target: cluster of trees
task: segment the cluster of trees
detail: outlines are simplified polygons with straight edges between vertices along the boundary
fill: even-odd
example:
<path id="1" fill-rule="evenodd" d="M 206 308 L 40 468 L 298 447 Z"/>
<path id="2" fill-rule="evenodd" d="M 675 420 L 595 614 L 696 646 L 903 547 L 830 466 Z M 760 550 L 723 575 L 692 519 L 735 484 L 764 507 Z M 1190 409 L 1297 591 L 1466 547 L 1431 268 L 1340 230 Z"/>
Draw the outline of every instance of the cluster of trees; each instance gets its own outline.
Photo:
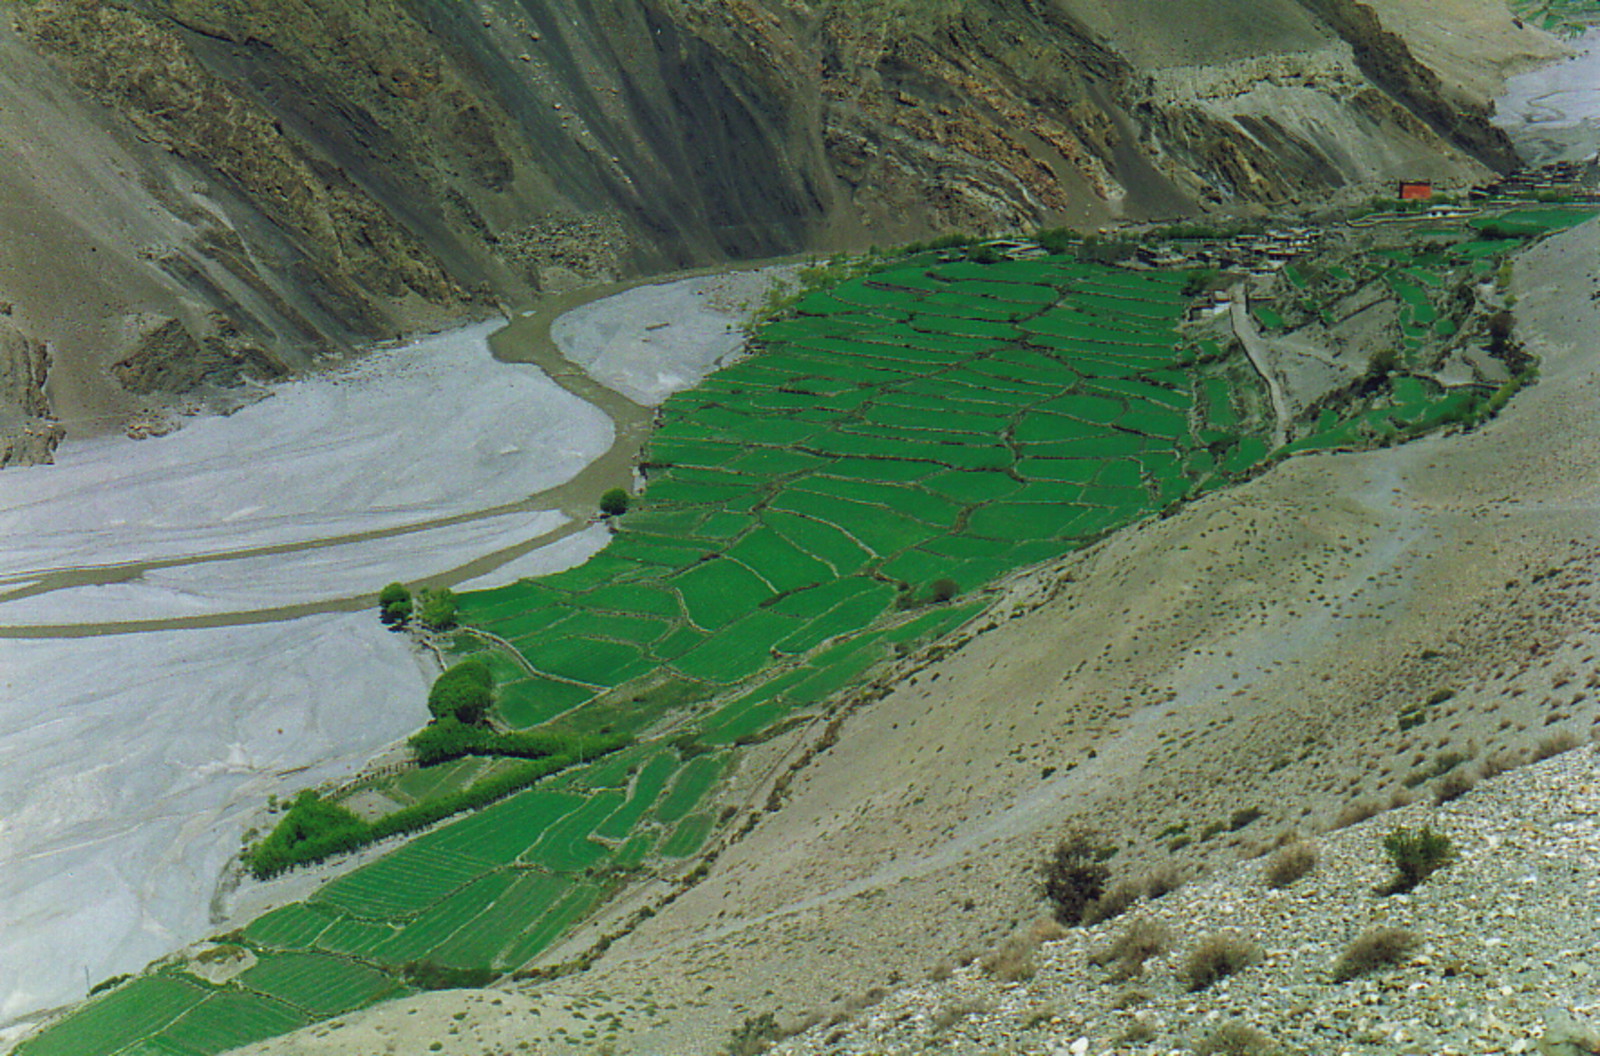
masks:
<path id="1" fill-rule="evenodd" d="M 265 879 L 302 864 L 309 864 L 339 853 L 346 853 L 391 836 L 412 833 L 462 811 L 482 807 L 575 764 L 586 762 L 629 745 L 632 738 L 620 736 L 583 738 L 567 750 L 530 761 L 514 769 L 495 774 L 457 792 L 437 796 L 368 822 L 338 804 L 324 799 L 311 790 L 302 792 L 270 834 L 246 851 L 245 861 L 257 879 Z"/>
<path id="2" fill-rule="evenodd" d="M 452 719 L 443 719 L 431 723 L 409 739 L 408 743 L 419 765 L 427 766 L 471 755 L 536 759 L 554 756 L 570 756 L 580 760 L 592 758 L 609 750 L 609 738 L 550 733 L 504 733 L 480 726 L 471 726 Z"/>
<path id="3" fill-rule="evenodd" d="M 455 626 L 459 605 L 456 595 L 449 588 L 421 589 L 414 598 L 411 591 L 402 583 L 394 582 L 383 587 L 379 594 L 380 617 L 385 624 L 396 629 L 403 628 L 415 617 L 426 627 L 435 630 L 446 630 Z"/>

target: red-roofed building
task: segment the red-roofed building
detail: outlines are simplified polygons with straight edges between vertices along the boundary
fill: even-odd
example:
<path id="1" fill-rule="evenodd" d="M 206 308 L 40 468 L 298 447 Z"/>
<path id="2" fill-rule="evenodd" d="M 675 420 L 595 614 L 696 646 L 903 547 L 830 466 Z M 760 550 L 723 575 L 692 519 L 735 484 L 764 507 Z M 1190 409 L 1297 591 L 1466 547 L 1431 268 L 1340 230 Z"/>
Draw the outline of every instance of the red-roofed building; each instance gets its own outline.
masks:
<path id="1" fill-rule="evenodd" d="M 1434 193 L 1433 183 L 1426 181 L 1404 181 L 1399 184 L 1398 197 L 1404 201 L 1423 201 L 1430 200 Z"/>

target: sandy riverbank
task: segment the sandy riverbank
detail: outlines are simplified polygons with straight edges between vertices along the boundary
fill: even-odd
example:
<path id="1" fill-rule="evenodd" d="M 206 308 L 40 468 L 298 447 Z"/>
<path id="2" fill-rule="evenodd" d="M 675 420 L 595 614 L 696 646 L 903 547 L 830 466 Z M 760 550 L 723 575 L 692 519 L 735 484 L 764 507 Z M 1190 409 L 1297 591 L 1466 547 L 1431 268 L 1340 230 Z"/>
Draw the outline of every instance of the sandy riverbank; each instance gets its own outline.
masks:
<path id="1" fill-rule="evenodd" d="M 470 567 L 474 588 L 581 564 L 609 538 L 603 528 L 586 528 L 525 553 L 528 543 L 569 521 L 570 480 L 616 455 L 610 421 L 532 365 L 491 359 L 486 340 L 498 324 L 483 324 L 371 354 L 333 372 L 288 383 L 230 417 L 200 420 L 167 437 L 140 442 L 104 437 L 64 444 L 55 466 L 7 472 L 0 507 L 0 793 L 11 808 L 0 829 L 0 1019 L 75 999 L 92 983 L 206 935 L 213 891 L 248 821 L 267 798 L 350 774 L 422 723 L 430 666 L 363 611 L 252 623 L 262 610 L 358 599 L 390 579 L 414 580 Z M 607 378 L 658 401 L 738 351 L 751 304 L 759 307 L 769 278 L 739 274 L 654 285 L 584 308 L 583 355 L 606 368 Z M 218 625 L 56 639 L 27 629 L 39 625 L 88 632 L 185 617 Z M 675 329 L 641 356 L 641 341 L 661 329 Z M 550 496 L 549 509 L 529 508 L 529 495 Z M 496 341 L 521 339 L 516 324 Z"/>

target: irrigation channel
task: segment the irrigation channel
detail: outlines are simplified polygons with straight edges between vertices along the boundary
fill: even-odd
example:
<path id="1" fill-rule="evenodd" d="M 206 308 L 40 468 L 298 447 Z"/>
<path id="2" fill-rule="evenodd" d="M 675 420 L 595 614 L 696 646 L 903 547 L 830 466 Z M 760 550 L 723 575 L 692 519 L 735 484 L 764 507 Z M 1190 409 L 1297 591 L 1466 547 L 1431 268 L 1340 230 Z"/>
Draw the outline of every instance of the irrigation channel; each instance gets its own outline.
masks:
<path id="1" fill-rule="evenodd" d="M 1124 526 L 1250 476 L 1279 456 L 1392 440 L 1467 418 L 1491 396 L 1485 384 L 1444 385 L 1426 365 L 1459 354 L 1464 308 L 1452 291 L 1487 275 L 1521 242 L 1466 225 L 1435 245 L 1390 244 L 1290 278 L 1297 292 L 1261 323 L 1269 332 L 1321 317 L 1358 288 L 1388 287 L 1403 304 L 1404 372 L 1285 428 L 1282 407 L 1227 327 L 1186 327 L 1188 274 L 1113 268 L 1063 256 L 992 263 L 924 255 L 893 260 L 804 297 L 791 313 L 762 327 L 759 351 L 666 398 L 640 456 L 650 468 L 648 488 L 602 551 L 571 569 L 465 593 L 453 654 L 481 656 L 498 682 L 493 720 L 510 732 L 610 738 L 613 751 L 551 773 L 545 762 L 467 755 L 435 766 L 382 771 L 322 802 L 356 829 L 470 800 L 483 790 L 519 790 L 308 889 L 289 887 L 294 897 L 212 944 L 163 961 L 20 1045 L 25 1056 L 218 1052 L 450 978 L 489 978 L 533 963 L 630 875 L 689 879 L 723 816 L 714 792 L 748 743 L 820 714 L 831 696 L 889 658 L 941 637 L 984 610 L 983 587 L 1006 573 L 1090 544 Z M 1535 236 L 1588 215 L 1546 209 L 1498 218 Z M 628 472 L 648 423 L 612 446 L 611 472 Z M 583 378 L 561 370 L 572 393 L 602 398 Z M 598 484 L 563 500 L 590 509 Z M 314 840 L 288 847 L 315 860 Z M 550 315 L 518 324 L 541 331 Z"/>

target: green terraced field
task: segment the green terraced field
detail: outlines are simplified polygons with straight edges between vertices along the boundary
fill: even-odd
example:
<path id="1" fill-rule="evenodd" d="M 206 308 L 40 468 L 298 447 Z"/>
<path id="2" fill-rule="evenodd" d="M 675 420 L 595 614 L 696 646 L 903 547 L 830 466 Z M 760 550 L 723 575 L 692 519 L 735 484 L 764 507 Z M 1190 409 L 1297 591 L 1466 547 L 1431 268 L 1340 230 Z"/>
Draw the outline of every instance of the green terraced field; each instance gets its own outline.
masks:
<path id="1" fill-rule="evenodd" d="M 648 486 L 606 550 L 572 571 L 461 597 L 462 622 L 511 643 L 519 656 L 465 633 L 456 650 L 494 656 L 498 718 L 512 729 L 641 730 L 688 702 L 711 701 L 674 728 L 674 748 L 648 742 L 571 770 L 426 834 L 249 925 L 241 938 L 261 962 L 219 989 L 166 970 L 102 997 L 19 1050 L 19 1056 L 106 1056 L 133 1051 L 205 1055 L 409 990 L 403 972 L 409 961 L 499 972 L 521 967 L 556 941 L 609 891 L 610 870 L 695 855 L 717 827 L 707 795 L 737 761 L 737 745 L 809 713 L 900 646 L 948 633 L 984 609 L 973 599 L 922 607 L 933 581 L 948 578 L 968 592 L 1011 570 L 1062 554 L 1165 507 L 1254 471 L 1269 455 L 1262 388 L 1247 367 L 1181 334 L 1184 275 L 1126 271 L 1057 259 L 992 264 L 901 265 L 806 296 L 791 315 L 762 328 L 755 354 L 667 401 L 647 452 Z M 408 803 L 462 789 L 495 765 L 474 758 L 395 778 L 390 793 Z M 1420 422 L 1471 397 L 1418 384 L 1397 385 L 1387 415 Z M 1374 414 L 1333 416 L 1299 446 L 1308 451 L 1357 439 Z"/>
<path id="2" fill-rule="evenodd" d="M 278 999 L 314 1017 L 330 1016 L 357 1009 L 399 991 L 391 976 L 360 964 L 318 953 L 268 953 L 238 978 L 243 985 L 265 996 Z"/>

